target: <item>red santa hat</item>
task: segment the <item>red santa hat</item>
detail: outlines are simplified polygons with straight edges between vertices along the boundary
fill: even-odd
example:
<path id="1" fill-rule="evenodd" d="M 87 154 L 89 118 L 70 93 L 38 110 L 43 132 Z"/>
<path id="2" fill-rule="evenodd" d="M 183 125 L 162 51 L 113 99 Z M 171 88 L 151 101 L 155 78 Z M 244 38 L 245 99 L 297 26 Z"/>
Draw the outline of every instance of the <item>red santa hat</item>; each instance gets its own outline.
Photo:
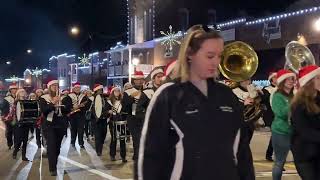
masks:
<path id="1" fill-rule="evenodd" d="M 270 72 L 268 77 L 268 81 L 271 81 L 272 78 L 277 76 L 277 72 Z"/>
<path id="2" fill-rule="evenodd" d="M 164 74 L 164 70 L 163 72 L 162 68 L 159 68 L 155 69 L 155 70 L 151 72 L 151 79 L 154 79 L 155 76 L 160 73 Z"/>
<path id="3" fill-rule="evenodd" d="M 286 79 L 290 77 L 292 77 L 296 78 L 296 73 L 295 75 L 292 71 L 284 69 L 282 69 L 278 71 L 277 74 L 277 84 L 279 84 L 285 80 Z"/>
<path id="4" fill-rule="evenodd" d="M 74 83 L 72 85 L 73 88 L 81 87 L 80 83 L 78 82 Z"/>
<path id="5" fill-rule="evenodd" d="M 69 93 L 70 92 L 69 89 L 66 89 L 62 90 L 62 93 L 66 93 L 64 92 Z"/>
<path id="6" fill-rule="evenodd" d="M 103 85 L 99 84 L 95 84 L 93 90 L 95 92 L 101 89 L 103 89 Z"/>
<path id="7" fill-rule="evenodd" d="M 9 85 L 9 90 L 12 89 L 18 89 L 18 87 L 16 83 L 15 82 Z"/>
<path id="8" fill-rule="evenodd" d="M 144 75 L 142 71 L 135 71 L 135 72 L 132 77 L 134 79 L 143 79 L 144 77 Z"/>
<path id="9" fill-rule="evenodd" d="M 167 76 L 172 72 L 176 65 L 177 61 L 175 60 L 173 61 L 172 61 L 166 65 L 165 70 L 164 68 L 164 72 L 165 76 Z"/>
<path id="10" fill-rule="evenodd" d="M 59 84 L 59 81 L 58 80 L 54 78 L 50 78 L 49 80 L 48 78 L 47 85 L 48 89 L 51 85 L 55 84 Z"/>
<path id="11" fill-rule="evenodd" d="M 121 87 L 117 86 L 116 86 L 111 89 L 111 93 L 115 90 L 119 90 L 121 93 Z"/>
<path id="12" fill-rule="evenodd" d="M 304 86 L 307 83 L 320 73 L 320 67 L 319 67 L 315 65 L 309 65 L 304 67 L 299 70 L 299 83 L 300 87 Z"/>

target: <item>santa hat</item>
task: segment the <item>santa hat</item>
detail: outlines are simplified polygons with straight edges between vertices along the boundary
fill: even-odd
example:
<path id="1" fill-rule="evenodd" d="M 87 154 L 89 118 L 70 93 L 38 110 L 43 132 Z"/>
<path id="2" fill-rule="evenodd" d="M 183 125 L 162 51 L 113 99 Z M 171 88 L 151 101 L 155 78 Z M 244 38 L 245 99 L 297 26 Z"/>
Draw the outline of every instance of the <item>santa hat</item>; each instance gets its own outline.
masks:
<path id="1" fill-rule="evenodd" d="M 128 83 L 125 83 L 123 87 L 124 91 L 133 87 L 131 83 L 130 82 L 126 82 Z"/>
<path id="2" fill-rule="evenodd" d="M 18 89 L 18 87 L 16 83 L 12 83 L 11 85 L 10 83 L 9 90 L 12 89 Z"/>
<path id="3" fill-rule="evenodd" d="M 49 78 L 47 81 L 47 85 L 48 89 L 51 85 L 55 84 L 59 84 L 59 81 L 57 79 L 53 78 Z"/>
<path id="4" fill-rule="evenodd" d="M 81 87 L 80 83 L 78 82 L 74 83 L 72 85 L 73 88 Z"/>
<path id="5" fill-rule="evenodd" d="M 314 65 L 309 65 L 304 67 L 299 70 L 299 83 L 300 87 L 304 86 L 307 83 L 320 73 L 320 68 L 318 66 Z"/>
<path id="6" fill-rule="evenodd" d="M 292 71 L 284 69 L 279 70 L 277 73 L 277 77 L 276 75 L 277 79 L 277 84 L 279 84 L 285 80 L 286 79 L 290 77 L 292 77 L 296 78 L 296 73 L 295 75 Z"/>
<path id="7" fill-rule="evenodd" d="M 134 75 L 131 77 L 134 79 L 143 79 L 144 77 L 144 75 L 142 71 L 135 71 Z"/>
<path id="8" fill-rule="evenodd" d="M 175 59 L 174 61 L 172 61 L 166 65 L 164 72 L 165 76 L 168 76 L 172 71 L 175 67 L 177 62 Z"/>
<path id="9" fill-rule="evenodd" d="M 69 93 L 70 92 L 69 89 L 65 89 L 61 91 L 63 92 L 62 93 L 68 92 Z"/>
<path id="10" fill-rule="evenodd" d="M 93 90 L 95 92 L 101 89 L 103 89 L 103 85 L 99 84 L 95 84 Z"/>
<path id="11" fill-rule="evenodd" d="M 157 68 L 159 69 L 154 69 L 156 70 L 152 71 L 151 75 L 151 79 L 154 79 L 155 76 L 160 73 L 164 74 L 164 72 L 161 68 Z"/>
<path id="12" fill-rule="evenodd" d="M 33 96 L 37 96 L 36 95 L 35 93 L 31 93 L 30 92 L 29 97 Z"/>
<path id="13" fill-rule="evenodd" d="M 271 81 L 272 78 L 277 76 L 277 72 L 270 72 L 268 77 L 268 81 Z"/>
<path id="14" fill-rule="evenodd" d="M 121 93 L 121 87 L 117 86 L 116 86 L 111 89 L 111 93 L 115 90 L 119 90 Z"/>
<path id="15" fill-rule="evenodd" d="M 39 89 L 41 88 L 37 89 L 36 89 L 35 93 L 39 92 L 43 93 L 44 92 L 43 89 Z"/>

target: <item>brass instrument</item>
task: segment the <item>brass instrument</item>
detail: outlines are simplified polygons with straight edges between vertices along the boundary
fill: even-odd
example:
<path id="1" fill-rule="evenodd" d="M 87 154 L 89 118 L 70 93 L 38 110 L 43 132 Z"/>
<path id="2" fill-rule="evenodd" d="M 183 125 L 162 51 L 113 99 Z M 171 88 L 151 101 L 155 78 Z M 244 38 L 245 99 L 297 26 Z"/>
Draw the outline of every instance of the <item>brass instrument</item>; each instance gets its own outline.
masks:
<path id="1" fill-rule="evenodd" d="M 78 108 L 74 108 L 67 116 L 70 116 L 76 113 L 81 111 L 81 109 L 80 108 L 85 106 L 87 102 L 88 103 L 90 101 L 86 101 L 84 102 L 80 104 L 79 104 Z"/>
<path id="2" fill-rule="evenodd" d="M 252 47 L 245 43 L 244 42 L 236 41 L 225 46 L 224 51 L 222 55 L 222 59 L 220 64 L 219 67 L 220 72 L 222 73 L 224 77 L 235 82 L 240 82 L 246 80 L 247 80 L 252 77 L 255 73 L 258 67 L 258 57 L 256 53 L 253 49 Z"/>
<path id="3" fill-rule="evenodd" d="M 258 67 L 258 57 L 256 53 L 253 48 L 244 42 L 236 41 L 225 46 L 222 56 L 221 62 L 219 65 L 219 69 L 223 76 L 232 81 L 229 87 L 234 88 L 238 86 L 239 82 L 247 80 L 251 78 L 255 74 Z M 261 103 L 261 99 L 258 95 L 254 100 L 254 104 L 245 106 L 244 113 L 245 121 L 257 121 L 262 115 L 264 107 Z"/>
<path id="4" fill-rule="evenodd" d="M 287 44 L 285 51 L 286 63 L 285 61 L 284 69 L 287 69 L 292 71 L 296 73 L 297 74 L 300 68 L 309 65 L 314 65 L 315 63 L 315 59 L 312 53 L 308 47 L 303 45 L 296 41 L 291 41 L 291 42 Z"/>
<path id="5" fill-rule="evenodd" d="M 56 92 L 56 97 L 59 97 L 58 105 L 55 105 L 56 109 L 56 113 L 58 113 L 58 117 L 62 117 L 61 107 L 63 107 L 65 106 L 61 104 L 61 95 L 59 90 L 57 91 Z"/>

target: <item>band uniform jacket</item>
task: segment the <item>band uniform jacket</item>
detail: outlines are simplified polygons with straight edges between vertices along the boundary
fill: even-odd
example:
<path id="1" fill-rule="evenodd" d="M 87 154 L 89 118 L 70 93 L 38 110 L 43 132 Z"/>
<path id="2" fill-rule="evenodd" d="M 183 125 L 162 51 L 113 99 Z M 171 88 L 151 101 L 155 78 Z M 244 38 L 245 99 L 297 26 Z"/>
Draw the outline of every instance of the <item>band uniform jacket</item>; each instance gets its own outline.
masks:
<path id="1" fill-rule="evenodd" d="M 108 117 L 110 117 L 111 122 L 118 121 L 122 121 L 121 113 L 122 107 L 121 101 L 120 100 L 116 100 L 113 105 L 111 101 L 111 100 L 108 99 L 107 102 L 106 107 L 106 111 L 112 110 L 112 114 Z"/>
<path id="2" fill-rule="evenodd" d="M 80 114 L 80 118 L 84 118 L 85 111 L 88 110 L 88 105 L 90 104 L 90 100 L 89 99 L 85 94 L 81 93 L 78 95 L 74 93 L 70 93 L 69 96 L 71 98 L 73 107 L 72 112 L 75 109 L 76 105 L 84 104 L 84 107 L 79 108 L 80 110 L 79 112 L 75 112 L 71 117 L 72 118 L 78 115 L 79 116 Z"/>
<path id="3" fill-rule="evenodd" d="M 155 86 L 151 85 L 149 87 L 143 90 L 137 104 L 136 115 L 138 119 L 144 120 L 146 111 L 150 101 L 152 97 L 157 89 Z"/>
<path id="4" fill-rule="evenodd" d="M 67 128 L 68 123 L 68 119 L 67 114 L 69 114 L 71 112 L 72 106 L 72 102 L 71 98 L 67 97 L 63 98 L 61 101 L 61 105 L 63 105 L 60 109 L 62 116 L 58 116 L 59 114 L 59 108 L 56 108 L 52 102 L 51 96 L 48 94 L 41 96 L 39 100 L 40 104 L 40 109 L 43 114 L 44 118 L 44 127 L 51 126 L 57 128 Z"/>
<path id="5" fill-rule="evenodd" d="M 139 180 L 176 180 L 180 179 L 185 180 L 246 180 L 255 179 L 254 174 L 252 158 L 246 131 L 241 132 L 244 124 L 242 107 L 230 88 L 220 83 L 216 82 L 212 79 L 207 79 L 208 95 L 206 98 L 191 82 L 179 83 L 167 83 L 161 86 L 155 93 L 151 100 L 147 110 L 140 143 L 138 163 L 138 172 Z"/>
<path id="6" fill-rule="evenodd" d="M 5 97 L 3 102 L 2 111 L 2 115 L 4 118 L 7 117 L 10 111 L 10 107 L 11 109 L 13 105 L 14 107 L 15 100 L 13 96 L 11 95 L 9 95 Z M 7 120 L 5 119 L 4 119 L 5 121 Z"/>
<path id="7" fill-rule="evenodd" d="M 262 98 L 262 103 L 265 105 L 266 109 L 266 110 L 263 116 L 264 121 L 266 125 L 266 126 L 271 127 L 272 122 L 274 117 L 273 112 L 271 108 L 271 96 L 277 89 L 277 88 L 271 85 L 269 86 L 267 86 L 262 89 L 263 93 Z"/>
<path id="8" fill-rule="evenodd" d="M 137 88 L 132 87 L 132 88 L 126 90 L 123 94 L 123 98 L 121 102 L 122 104 L 122 111 L 123 113 L 131 116 L 135 116 L 136 114 L 136 110 L 138 101 L 141 95 L 138 95 L 134 97 L 130 95 L 140 90 L 135 89 Z"/>

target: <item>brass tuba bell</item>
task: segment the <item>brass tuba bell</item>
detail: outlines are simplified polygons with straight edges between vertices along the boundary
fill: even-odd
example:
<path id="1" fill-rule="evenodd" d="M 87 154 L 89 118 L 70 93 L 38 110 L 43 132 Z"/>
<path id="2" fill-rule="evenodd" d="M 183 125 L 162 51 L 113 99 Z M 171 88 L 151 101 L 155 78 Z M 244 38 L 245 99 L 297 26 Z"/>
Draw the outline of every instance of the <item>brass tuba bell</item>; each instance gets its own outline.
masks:
<path id="1" fill-rule="evenodd" d="M 250 79 L 255 73 L 258 67 L 258 57 L 256 53 L 253 49 L 252 47 L 245 43 L 240 41 L 236 41 L 225 46 L 222 56 L 222 59 L 220 64 L 219 67 L 220 72 L 222 73 L 224 77 L 235 82 L 238 82 Z"/>
<path id="2" fill-rule="evenodd" d="M 308 47 L 303 45 L 296 41 L 291 41 L 291 42 L 287 44 L 285 51 L 285 56 L 286 60 L 284 68 L 292 71 L 296 73 L 298 73 L 299 69 L 302 67 L 315 64 L 315 59 L 312 53 Z"/>

